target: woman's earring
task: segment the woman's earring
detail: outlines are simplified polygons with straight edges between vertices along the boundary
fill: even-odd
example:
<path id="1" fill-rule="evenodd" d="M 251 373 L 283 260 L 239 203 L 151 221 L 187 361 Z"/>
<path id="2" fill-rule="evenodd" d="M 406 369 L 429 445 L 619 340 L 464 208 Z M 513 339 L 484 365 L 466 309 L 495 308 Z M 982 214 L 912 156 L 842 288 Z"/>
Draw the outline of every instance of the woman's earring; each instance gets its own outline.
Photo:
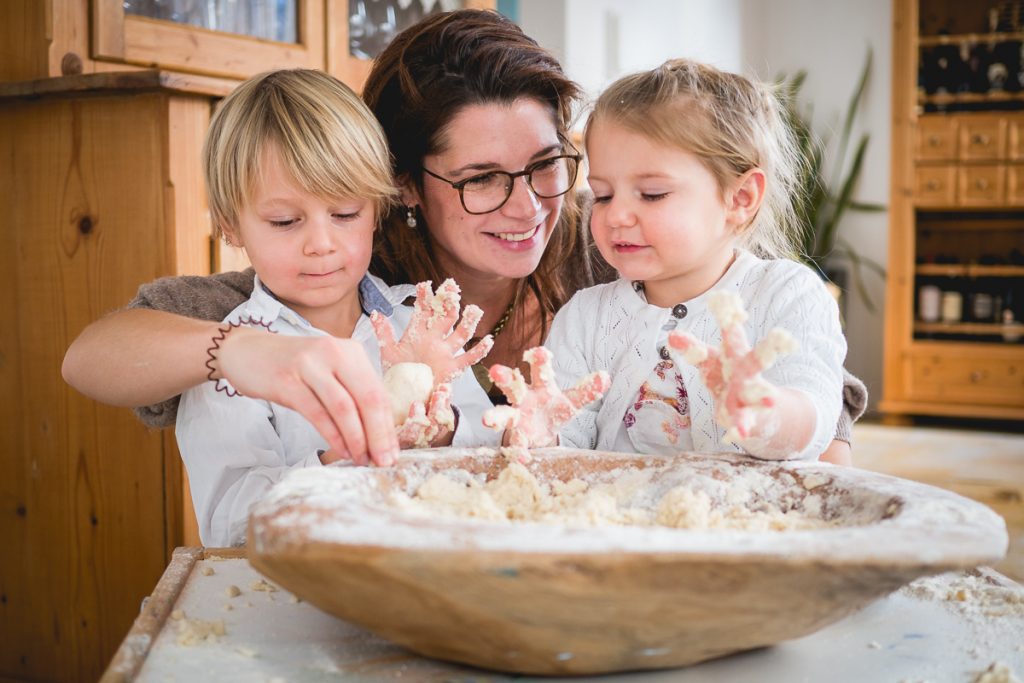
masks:
<path id="1" fill-rule="evenodd" d="M 413 205 L 408 205 L 406 208 L 406 223 L 409 228 L 412 229 L 416 228 L 418 224 L 415 211 L 416 211 L 416 207 Z"/>

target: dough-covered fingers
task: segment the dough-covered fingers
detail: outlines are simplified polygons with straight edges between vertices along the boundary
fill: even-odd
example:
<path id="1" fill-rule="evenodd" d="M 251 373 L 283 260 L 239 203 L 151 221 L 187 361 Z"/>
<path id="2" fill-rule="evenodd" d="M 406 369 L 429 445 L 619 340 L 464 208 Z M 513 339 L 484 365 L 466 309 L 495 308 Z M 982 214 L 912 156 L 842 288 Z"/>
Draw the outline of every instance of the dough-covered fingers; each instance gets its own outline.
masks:
<path id="1" fill-rule="evenodd" d="M 544 389 L 557 388 L 554 371 L 552 365 L 552 354 L 547 348 L 541 346 L 528 349 L 524 352 L 523 357 L 530 367 L 530 384 L 533 389 Z"/>
<path id="2" fill-rule="evenodd" d="M 483 314 L 482 310 L 476 305 L 470 304 L 463 309 L 462 316 L 455 328 L 449 336 L 447 340 L 451 348 L 455 351 L 465 346 L 475 333 Z"/>
<path id="3" fill-rule="evenodd" d="M 491 380 L 501 390 L 512 405 L 516 405 L 522 402 L 526 395 L 527 389 L 527 385 L 524 377 L 518 368 L 511 368 L 498 364 L 494 364 L 489 370 L 488 375 Z"/>
<path id="4" fill-rule="evenodd" d="M 601 397 L 610 387 L 610 377 L 606 371 L 598 371 L 584 377 L 573 387 L 564 392 L 572 407 L 577 410 Z"/>
<path id="5" fill-rule="evenodd" d="M 378 311 L 373 311 L 370 316 L 370 320 L 376 337 L 380 346 L 381 364 L 383 371 L 387 371 L 390 367 L 399 361 L 396 348 L 397 343 L 394 337 L 394 331 L 390 321 Z"/>

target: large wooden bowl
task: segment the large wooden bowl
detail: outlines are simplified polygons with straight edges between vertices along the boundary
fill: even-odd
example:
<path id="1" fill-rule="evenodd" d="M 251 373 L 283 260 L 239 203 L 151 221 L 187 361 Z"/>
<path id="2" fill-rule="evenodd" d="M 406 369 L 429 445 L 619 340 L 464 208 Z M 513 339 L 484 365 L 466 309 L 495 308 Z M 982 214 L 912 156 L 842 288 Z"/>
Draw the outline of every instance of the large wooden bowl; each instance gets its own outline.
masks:
<path id="1" fill-rule="evenodd" d="M 499 670 L 535 674 L 585 674 L 680 666 L 809 634 L 843 617 L 919 576 L 997 561 L 1006 552 L 1007 536 L 1003 520 L 988 508 L 944 490 L 865 471 L 813 463 L 769 463 L 729 456 L 680 455 L 672 458 L 554 449 L 537 450 L 528 468 L 540 479 L 607 481 L 635 468 L 650 472 L 650 486 L 665 490 L 703 476 L 724 482 L 757 468 L 777 482 L 790 506 L 817 495 L 821 518 L 835 524 L 826 528 L 792 531 L 699 531 L 637 526 L 572 527 L 564 525 L 422 517 L 390 503 L 394 491 L 413 493 L 429 474 L 458 467 L 493 479 L 505 462 L 491 449 L 411 451 L 394 469 L 331 467 L 297 471 L 278 485 L 251 513 L 247 555 L 257 569 L 307 601 L 423 655 Z"/>

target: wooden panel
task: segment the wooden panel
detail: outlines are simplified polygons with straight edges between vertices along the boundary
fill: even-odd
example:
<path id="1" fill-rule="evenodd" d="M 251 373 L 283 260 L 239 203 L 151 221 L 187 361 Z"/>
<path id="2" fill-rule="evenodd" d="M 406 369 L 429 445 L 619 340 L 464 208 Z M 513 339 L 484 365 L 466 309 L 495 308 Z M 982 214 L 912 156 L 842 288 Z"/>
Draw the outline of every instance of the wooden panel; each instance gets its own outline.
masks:
<path id="1" fill-rule="evenodd" d="M 1024 206 L 1024 166 L 1012 165 L 1007 168 L 1006 173 L 1006 194 L 1007 204 L 1014 206 Z"/>
<path id="2" fill-rule="evenodd" d="M 1016 161 L 1019 160 L 1024 160 L 1024 117 L 1018 116 L 1013 116 L 1008 118 L 1007 150 L 1007 159 Z"/>
<path id="3" fill-rule="evenodd" d="M 957 128 L 957 118 L 941 115 L 935 116 L 923 116 L 917 121 L 916 152 L 916 158 L 922 161 L 953 160 L 957 159 L 958 126 Z"/>
<path id="4" fill-rule="evenodd" d="M 887 402 L 905 398 L 906 387 L 903 366 L 904 349 L 912 340 L 913 305 L 914 300 L 915 226 L 914 196 L 915 172 L 913 160 L 916 101 L 917 55 L 915 40 L 918 24 L 917 0 L 893 0 L 892 78 L 891 83 L 892 117 L 888 245 L 888 261 L 885 302 L 884 361 L 882 410 Z"/>
<path id="5" fill-rule="evenodd" d="M 1000 165 L 987 164 L 983 165 L 962 166 L 958 170 L 957 204 L 961 206 L 982 207 L 992 207 L 1004 204 L 1006 197 L 1005 185 L 1006 179 L 1005 168 Z"/>
<path id="6" fill-rule="evenodd" d="M 915 202 L 918 206 L 931 207 L 944 207 L 953 206 L 956 202 L 956 167 L 951 165 L 939 165 L 937 166 L 917 166 L 915 177 Z"/>
<path id="7" fill-rule="evenodd" d="M 48 32 L 47 17 L 48 1 L 30 2 L 10 1 L 0 3 L 0 81 L 23 80 L 45 77 L 47 73 L 47 44 L 44 38 Z"/>
<path id="8" fill-rule="evenodd" d="M 96 680 L 165 565 L 164 462 L 161 434 L 144 429 L 127 410 L 101 406 L 70 389 L 60 378 L 61 359 L 68 344 L 88 322 L 129 300 L 139 283 L 172 271 L 164 239 L 164 145 L 165 95 L 6 103 L 0 110 L 0 184 L 20 200 L 10 205 L 9 249 L 3 250 L 2 304 L 13 321 L 0 336 L 3 435 L 0 444 L 8 470 L 0 485 L 0 532 L 6 545 L 0 556 L 0 626 L 5 645 L 0 650 L 0 675 L 37 680 Z"/>
<path id="9" fill-rule="evenodd" d="M 944 352 L 909 354 L 907 358 L 912 400 L 916 398 L 948 403 L 977 403 L 1019 408 L 1024 407 L 1024 364 L 1018 359 L 1008 358 L 1003 354 L 985 353 L 959 354 Z"/>
<path id="10" fill-rule="evenodd" d="M 995 160 L 1005 158 L 1006 142 L 1006 119 L 1001 116 L 962 116 L 959 123 L 959 155 L 962 160 Z"/>

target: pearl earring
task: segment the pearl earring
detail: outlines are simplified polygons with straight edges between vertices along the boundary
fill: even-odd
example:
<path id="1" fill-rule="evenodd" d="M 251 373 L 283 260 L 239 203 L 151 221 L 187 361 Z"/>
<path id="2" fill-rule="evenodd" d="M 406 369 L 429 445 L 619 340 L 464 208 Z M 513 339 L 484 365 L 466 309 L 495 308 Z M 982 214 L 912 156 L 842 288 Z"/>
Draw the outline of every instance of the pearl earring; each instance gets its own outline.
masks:
<path id="1" fill-rule="evenodd" d="M 406 206 L 406 222 L 407 226 L 411 229 L 415 229 L 418 224 L 417 219 L 415 213 L 415 206 Z"/>

